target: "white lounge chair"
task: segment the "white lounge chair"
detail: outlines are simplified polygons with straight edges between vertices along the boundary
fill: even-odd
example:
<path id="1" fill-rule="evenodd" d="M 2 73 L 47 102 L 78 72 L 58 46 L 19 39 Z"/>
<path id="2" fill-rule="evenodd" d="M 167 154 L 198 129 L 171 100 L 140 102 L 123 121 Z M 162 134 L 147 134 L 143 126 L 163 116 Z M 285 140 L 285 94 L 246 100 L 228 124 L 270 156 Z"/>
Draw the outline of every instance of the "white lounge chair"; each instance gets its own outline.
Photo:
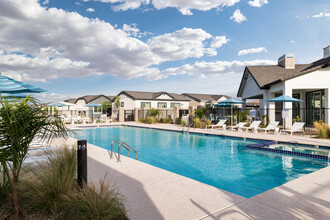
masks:
<path id="1" fill-rule="evenodd" d="M 244 122 L 240 122 L 240 123 L 234 126 L 229 126 L 230 130 L 238 129 L 236 130 L 238 131 L 242 131 L 242 129 L 246 123 Z"/>
<path id="2" fill-rule="evenodd" d="M 304 122 L 296 122 L 292 125 L 291 129 L 282 130 L 281 133 L 284 132 L 289 132 L 291 135 L 291 137 L 293 133 L 296 132 L 303 132 L 304 134 L 304 130 L 303 128 L 305 124 Z"/>
<path id="3" fill-rule="evenodd" d="M 213 129 L 215 127 L 222 127 L 225 131 L 226 127 L 226 124 L 225 124 L 227 120 L 225 118 L 224 120 L 220 120 L 216 125 L 211 125 L 209 126 Z"/>
<path id="4" fill-rule="evenodd" d="M 254 133 L 259 133 L 257 131 L 259 124 L 260 126 L 261 121 L 253 121 L 249 127 L 242 127 L 243 131 L 245 128 L 247 133 L 250 129 L 253 130 Z"/>
<path id="5" fill-rule="evenodd" d="M 267 126 L 266 128 L 259 128 L 260 130 L 265 131 L 265 135 L 267 132 L 268 131 L 274 130 L 274 133 L 276 133 L 276 132 L 279 128 L 277 127 L 279 123 L 279 121 L 274 121 L 276 122 L 270 122 Z"/>

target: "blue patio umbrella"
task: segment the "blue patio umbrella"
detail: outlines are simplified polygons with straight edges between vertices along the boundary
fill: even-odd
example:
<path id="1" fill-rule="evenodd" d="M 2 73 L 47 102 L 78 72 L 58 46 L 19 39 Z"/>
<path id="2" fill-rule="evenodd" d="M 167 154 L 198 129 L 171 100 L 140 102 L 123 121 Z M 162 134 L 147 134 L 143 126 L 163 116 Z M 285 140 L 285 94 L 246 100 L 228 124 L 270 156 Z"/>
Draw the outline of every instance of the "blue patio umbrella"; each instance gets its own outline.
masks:
<path id="1" fill-rule="evenodd" d="M 3 95 L 1 96 L 7 99 L 10 98 L 26 98 L 28 95 L 16 93 L 12 94 L 8 93 L 0 94 Z"/>
<path id="2" fill-rule="evenodd" d="M 214 105 L 214 106 L 219 107 L 231 107 L 231 105 L 226 103 L 217 103 L 215 104 Z"/>
<path id="3" fill-rule="evenodd" d="M 59 107 L 68 106 L 66 104 L 62 103 L 51 103 L 53 104 L 49 104 L 48 106 L 55 107 Z"/>
<path id="4" fill-rule="evenodd" d="M 17 81 L 11 78 L 1 75 L 0 76 L 0 93 L 12 93 L 10 94 L 17 93 L 38 93 L 45 92 L 46 90 L 27 84 L 23 82 Z"/>
<path id="5" fill-rule="evenodd" d="M 231 117 L 233 116 L 233 108 L 232 106 L 235 104 L 243 104 L 246 102 L 237 99 L 232 98 L 225 100 L 221 101 L 215 105 L 220 104 L 218 105 L 222 104 L 226 104 L 231 105 Z M 233 119 L 232 121 L 231 119 L 231 125 L 232 123 Z"/>
<path id="6" fill-rule="evenodd" d="M 281 103 L 286 102 L 303 102 L 303 100 L 298 99 L 285 95 L 281 95 L 281 96 L 271 99 L 267 100 L 270 102 L 283 102 Z M 284 126 L 284 117 L 283 119 L 283 128 Z M 285 110 L 284 108 L 283 110 Z"/>
<path id="7" fill-rule="evenodd" d="M 281 96 L 271 99 L 267 100 L 270 102 L 303 102 L 302 100 L 298 99 L 285 95 L 281 95 Z"/>
<path id="8" fill-rule="evenodd" d="M 92 103 L 85 106 L 92 107 L 99 107 L 103 106 L 100 104 Z"/>

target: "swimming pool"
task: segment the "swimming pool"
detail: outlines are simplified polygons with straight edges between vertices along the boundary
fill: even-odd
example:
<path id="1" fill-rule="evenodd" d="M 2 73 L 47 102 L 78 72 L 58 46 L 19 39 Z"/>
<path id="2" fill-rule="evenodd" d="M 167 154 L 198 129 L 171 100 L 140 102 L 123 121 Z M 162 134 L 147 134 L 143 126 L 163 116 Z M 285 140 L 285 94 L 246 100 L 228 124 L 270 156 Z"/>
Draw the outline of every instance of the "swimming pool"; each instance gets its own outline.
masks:
<path id="1" fill-rule="evenodd" d="M 227 137 L 167 131 L 152 129 L 140 128 L 122 126 L 114 127 L 84 129 L 76 132 L 79 134 L 80 139 L 85 139 L 90 143 L 109 150 L 112 141 L 116 140 L 127 143 L 138 151 L 140 161 L 196 180 L 248 198 L 307 174 L 328 166 L 328 162 L 306 158 L 302 158 L 294 156 L 270 153 L 246 148 L 248 144 L 258 143 L 258 141 Z M 127 155 L 126 150 L 122 150 L 123 155 Z M 117 144 L 114 149 L 117 153 Z M 135 158 L 133 151 L 131 157 Z"/>

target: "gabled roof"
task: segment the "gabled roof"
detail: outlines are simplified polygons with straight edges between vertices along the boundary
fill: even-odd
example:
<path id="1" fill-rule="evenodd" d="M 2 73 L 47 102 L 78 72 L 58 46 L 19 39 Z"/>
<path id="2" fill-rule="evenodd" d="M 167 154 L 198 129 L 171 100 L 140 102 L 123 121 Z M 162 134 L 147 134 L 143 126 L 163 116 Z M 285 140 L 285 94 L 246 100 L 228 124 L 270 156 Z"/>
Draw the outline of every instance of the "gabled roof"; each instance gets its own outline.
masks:
<path id="1" fill-rule="evenodd" d="M 268 89 L 272 85 L 294 78 L 314 71 L 330 66 L 330 56 L 316 61 L 310 64 L 296 64 L 294 69 L 285 69 L 284 67 L 277 65 L 250 66 L 246 66 L 241 82 L 238 92 L 238 97 L 240 97 L 242 88 L 249 73 L 251 75 L 258 85 L 260 89 Z"/>
<path id="2" fill-rule="evenodd" d="M 208 102 L 206 101 L 213 102 L 217 101 L 221 98 L 224 97 L 228 99 L 231 97 L 224 95 L 207 94 L 203 94 L 189 93 L 182 93 L 181 95 L 189 98 L 195 101 L 199 102 L 203 101 Z"/>
<path id="3" fill-rule="evenodd" d="M 116 96 L 105 96 L 111 101 L 113 101 L 115 97 Z"/>
<path id="4" fill-rule="evenodd" d="M 113 100 L 108 97 L 109 96 L 101 95 L 85 95 L 87 96 L 83 96 L 76 99 L 75 103 L 79 100 L 85 100 L 85 101 L 87 104 L 101 97 L 103 97 L 109 100 L 110 101 L 111 101 Z"/>
<path id="5" fill-rule="evenodd" d="M 77 99 L 71 98 L 73 99 L 69 99 L 63 101 L 66 102 L 70 103 L 75 104 Z"/>
<path id="6" fill-rule="evenodd" d="M 148 92 L 130 91 L 123 91 L 118 94 L 118 96 L 124 94 L 128 96 L 134 100 L 169 100 L 167 99 L 155 99 L 158 97 L 163 94 L 165 94 L 172 98 L 171 100 L 176 101 L 188 101 L 190 100 L 180 95 L 175 93 L 159 92 Z"/>

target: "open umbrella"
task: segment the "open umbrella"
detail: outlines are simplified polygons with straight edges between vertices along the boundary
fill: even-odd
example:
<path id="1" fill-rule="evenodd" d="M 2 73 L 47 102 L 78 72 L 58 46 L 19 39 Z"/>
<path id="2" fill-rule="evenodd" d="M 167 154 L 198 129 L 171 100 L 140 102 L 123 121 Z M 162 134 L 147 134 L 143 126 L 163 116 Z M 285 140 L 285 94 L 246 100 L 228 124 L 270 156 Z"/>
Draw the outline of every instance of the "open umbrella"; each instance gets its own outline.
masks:
<path id="1" fill-rule="evenodd" d="M 0 95 L 3 95 L 1 96 L 7 99 L 10 98 L 8 99 L 13 98 L 25 98 L 28 96 L 24 94 L 14 93 L 15 94 L 5 93 Z"/>
<path id="2" fill-rule="evenodd" d="M 45 92 L 46 90 L 27 84 L 23 82 L 17 81 L 11 78 L 1 75 L 0 76 L 0 93 L 38 93 Z"/>
<path id="3" fill-rule="evenodd" d="M 281 95 L 281 96 L 271 99 L 267 100 L 270 102 L 283 102 L 281 103 L 286 102 L 303 102 L 303 100 L 298 99 L 285 95 Z M 284 126 L 284 117 L 282 117 L 283 119 L 283 128 Z M 284 109 L 283 109 L 284 111 L 286 110 Z"/>
<path id="4" fill-rule="evenodd" d="M 227 104 L 231 105 L 231 118 L 232 116 L 231 121 L 231 126 L 233 121 L 232 118 L 233 120 L 233 105 L 238 104 L 243 104 L 246 102 L 237 99 L 231 98 L 223 101 L 221 101 L 215 105 L 220 104 L 218 105 L 223 104 Z"/>
<path id="5" fill-rule="evenodd" d="M 85 106 L 91 107 L 100 107 L 103 106 L 101 104 L 91 103 Z M 93 121 L 94 119 L 94 108 L 93 108 L 92 119 Z"/>

